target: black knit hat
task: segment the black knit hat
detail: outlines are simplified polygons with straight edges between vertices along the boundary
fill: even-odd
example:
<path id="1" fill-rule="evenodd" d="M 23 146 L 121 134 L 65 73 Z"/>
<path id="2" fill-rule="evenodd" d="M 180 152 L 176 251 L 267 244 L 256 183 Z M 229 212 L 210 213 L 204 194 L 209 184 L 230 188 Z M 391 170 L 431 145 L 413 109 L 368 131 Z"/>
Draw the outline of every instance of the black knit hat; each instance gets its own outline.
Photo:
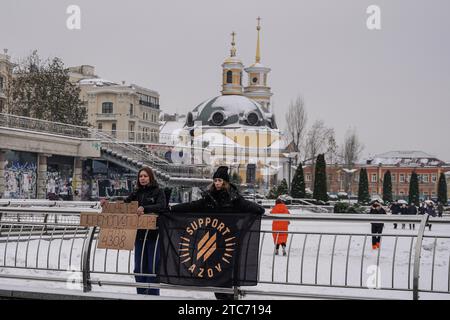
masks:
<path id="1" fill-rule="evenodd" d="M 220 178 L 224 180 L 225 181 L 229 182 L 230 180 L 228 173 L 228 167 L 226 166 L 220 166 L 214 174 L 213 177 L 213 179 Z"/>

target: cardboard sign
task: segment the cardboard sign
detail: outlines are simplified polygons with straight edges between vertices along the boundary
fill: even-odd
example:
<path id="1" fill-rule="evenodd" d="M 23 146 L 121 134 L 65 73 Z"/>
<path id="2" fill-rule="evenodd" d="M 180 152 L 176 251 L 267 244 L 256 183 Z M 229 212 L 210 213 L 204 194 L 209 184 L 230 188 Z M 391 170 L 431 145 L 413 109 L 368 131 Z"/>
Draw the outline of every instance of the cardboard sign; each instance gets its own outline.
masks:
<path id="1" fill-rule="evenodd" d="M 88 227 L 92 226 L 96 226 L 101 228 L 114 229 L 140 229 L 157 230 L 156 225 L 157 215 L 149 214 L 142 215 L 138 216 L 137 214 L 117 214 L 107 213 L 103 214 L 93 213 L 82 213 L 80 217 L 80 226 Z"/>
<path id="2" fill-rule="evenodd" d="M 99 249 L 104 249 L 127 250 L 133 250 L 136 236 L 138 230 L 122 229 L 101 229 L 98 236 L 97 247 Z"/>
<path id="3" fill-rule="evenodd" d="M 102 249 L 129 250 L 133 250 L 136 236 L 138 229 L 153 230 L 157 230 L 156 223 L 158 216 L 153 214 L 137 215 L 138 202 L 126 203 L 121 201 L 117 202 L 109 202 L 105 203 L 102 209 L 102 213 L 81 213 L 80 218 L 80 226 L 89 227 L 101 227 L 97 243 L 97 248 Z"/>

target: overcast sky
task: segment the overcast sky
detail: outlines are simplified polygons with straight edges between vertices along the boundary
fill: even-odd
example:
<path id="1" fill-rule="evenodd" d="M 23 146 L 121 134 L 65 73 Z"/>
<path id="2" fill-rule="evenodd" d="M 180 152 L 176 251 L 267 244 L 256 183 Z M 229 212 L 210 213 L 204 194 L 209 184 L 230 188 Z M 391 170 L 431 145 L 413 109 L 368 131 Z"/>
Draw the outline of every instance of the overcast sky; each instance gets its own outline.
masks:
<path id="1" fill-rule="evenodd" d="M 109 0 L 42 0 L 38 1 L 0 0 L 0 48 L 8 48 L 13 60 L 27 55 L 35 48 L 42 57 L 59 56 L 69 66 L 87 64 L 95 66 L 98 75 L 109 80 L 132 82 L 158 91 L 161 96 L 161 107 L 164 112 L 186 113 L 204 100 L 220 94 L 222 61 L 229 55 L 231 31 L 237 32 L 236 43 L 237 53 L 247 67 L 254 62 L 256 39 L 256 17 L 262 16 L 261 46 L 262 63 L 272 69 L 269 78 L 278 125 L 284 130 L 285 124 L 284 116 L 290 101 L 300 94 L 304 97 L 310 125 L 319 118 L 335 129 L 337 140 L 340 145 L 348 128 L 355 127 L 365 147 L 364 156 L 395 150 L 420 150 L 450 162 L 450 0 L 282 0 L 230 0 L 226 1 L 206 0 L 113 1 Z M 81 8 L 81 30 L 70 30 L 66 27 L 67 7 L 73 4 Z M 369 5 L 378 5 L 381 10 L 381 30 L 369 30 L 365 24 L 369 16 L 366 12 Z"/>

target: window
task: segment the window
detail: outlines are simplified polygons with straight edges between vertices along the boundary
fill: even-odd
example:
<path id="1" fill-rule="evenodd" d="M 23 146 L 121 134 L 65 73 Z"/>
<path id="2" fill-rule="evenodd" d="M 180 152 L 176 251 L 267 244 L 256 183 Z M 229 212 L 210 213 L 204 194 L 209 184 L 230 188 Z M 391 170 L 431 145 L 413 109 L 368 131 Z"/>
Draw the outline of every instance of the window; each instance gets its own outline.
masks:
<path id="1" fill-rule="evenodd" d="M 399 178 L 399 182 L 402 183 L 406 182 L 405 181 L 405 175 L 404 174 L 400 174 Z"/>
<path id="2" fill-rule="evenodd" d="M 431 179 L 432 183 L 436 183 L 437 181 L 437 175 L 436 174 L 432 174 Z"/>
<path id="3" fill-rule="evenodd" d="M 311 174 L 306 174 L 305 179 L 307 182 L 311 182 Z"/>
<path id="4" fill-rule="evenodd" d="M 0 92 L 3 88 L 3 86 L 4 82 L 3 77 L 0 76 Z"/>
<path id="5" fill-rule="evenodd" d="M 397 176 L 394 172 L 391 176 L 391 178 L 392 182 L 396 182 L 397 178 Z"/>
<path id="6" fill-rule="evenodd" d="M 226 76 L 226 82 L 227 84 L 231 84 L 232 82 L 232 71 L 227 71 Z"/>
<path id="7" fill-rule="evenodd" d="M 101 132 L 103 128 L 102 123 L 98 123 L 98 131 L 100 131 Z"/>
<path id="8" fill-rule="evenodd" d="M 116 123 L 112 123 L 111 132 L 112 136 L 116 137 L 116 125 L 117 127 Z"/>
<path id="9" fill-rule="evenodd" d="M 407 177 L 407 182 L 410 182 L 411 178 L 411 174 L 408 174 Z"/>
<path id="10" fill-rule="evenodd" d="M 102 103 L 102 113 L 107 114 L 112 114 L 113 112 L 113 103 L 111 102 L 106 102 Z"/>
<path id="11" fill-rule="evenodd" d="M 131 117 L 133 114 L 133 110 L 134 112 L 133 108 L 133 104 L 130 104 L 130 108 L 129 113 Z"/>
<path id="12" fill-rule="evenodd" d="M 371 177 L 371 182 L 373 183 L 377 182 L 377 174 L 372 174 Z"/>
<path id="13" fill-rule="evenodd" d="M 427 174 L 425 174 L 421 176 L 423 177 L 423 182 L 425 183 L 429 183 L 429 175 Z"/>

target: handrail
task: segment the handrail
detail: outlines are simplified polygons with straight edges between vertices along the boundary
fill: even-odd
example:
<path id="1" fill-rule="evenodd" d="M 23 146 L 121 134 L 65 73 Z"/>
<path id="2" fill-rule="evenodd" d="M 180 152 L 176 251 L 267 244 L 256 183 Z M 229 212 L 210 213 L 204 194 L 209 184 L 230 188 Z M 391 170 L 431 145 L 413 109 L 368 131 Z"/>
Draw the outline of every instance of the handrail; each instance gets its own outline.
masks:
<path id="1" fill-rule="evenodd" d="M 307 288 L 368 289 L 363 284 L 364 262 L 380 268 L 380 252 L 374 255 L 367 251 L 358 258 L 361 249 L 354 251 L 355 245 L 360 246 L 364 241 L 363 248 L 372 235 L 367 229 L 353 229 L 351 225 L 347 230 L 329 230 L 330 223 L 358 223 L 362 225 L 373 223 L 412 223 L 421 224 L 417 232 L 388 231 L 382 234 L 384 248 L 395 242 L 394 249 L 385 255 L 388 259 L 381 260 L 386 273 L 386 286 L 378 289 L 412 294 L 412 299 L 420 299 L 419 293 L 440 293 L 450 294 L 450 287 L 448 292 L 431 279 L 431 289 L 426 287 L 426 281 L 429 272 L 433 276 L 442 271 L 437 265 L 442 264 L 442 252 L 436 256 L 436 245 L 445 246 L 450 240 L 450 235 L 433 233 L 425 234 L 425 227 L 429 224 L 450 225 L 450 218 L 432 218 L 427 215 L 407 216 L 398 216 L 359 214 L 301 214 L 284 215 L 264 214 L 259 258 L 261 266 L 258 277 L 261 288 L 235 288 L 229 293 L 272 295 L 302 297 L 305 293 L 289 289 L 303 287 Z M 99 228 L 85 228 L 60 219 L 48 222 L 28 222 L 23 219 L 28 215 L 35 216 L 50 214 L 62 217 L 68 214 L 78 216 L 81 212 L 92 211 L 92 208 L 30 207 L 0 207 L 0 213 L 18 216 L 17 221 L 0 220 L 0 267 L 21 270 L 33 269 L 43 271 L 48 270 L 67 273 L 67 265 L 77 265 L 76 269 L 80 274 L 80 283 L 85 293 L 91 291 L 93 284 L 105 285 L 115 283 L 110 277 L 103 281 L 102 276 L 113 275 L 117 277 L 138 275 L 131 272 L 131 253 L 124 253 L 129 259 L 119 259 L 122 253 L 97 249 L 96 244 Z M 290 221 L 292 226 L 302 226 L 302 222 L 316 222 L 317 231 L 299 228 L 277 234 L 287 233 L 291 242 L 287 248 L 287 265 L 273 255 L 274 249 L 271 238 L 274 232 L 271 228 L 271 221 Z M 133 283 L 128 281 L 121 284 L 125 286 L 177 289 L 182 291 L 181 287 L 158 284 Z M 413 287 L 409 288 L 409 274 L 403 266 L 413 249 L 415 253 L 412 278 Z M 350 280 L 347 275 L 352 266 L 361 269 L 361 280 L 350 273 Z M 432 254 L 422 255 L 422 249 L 426 247 L 428 242 L 434 245 Z M 335 280 L 339 274 L 343 275 L 344 267 L 346 275 L 345 284 Z M 421 267 L 425 266 L 427 277 L 420 281 Z M 203 291 L 218 292 L 217 288 L 196 288 Z M 300 271 L 300 261 L 302 268 L 299 282 L 296 270 Z M 343 292 L 333 296 L 337 298 L 345 297 Z M 320 228 L 320 223 L 326 223 L 326 230 Z M 0 278 L 9 277 L 0 271 Z M 450 282 L 450 275 L 448 281 L 443 280 L 440 284 Z M 324 296 L 308 293 L 313 297 Z M 272 279 L 268 276 L 267 269 L 272 275 Z M 47 265 L 39 263 L 45 259 Z M 407 277 L 408 286 L 403 285 Z M 16 273 L 10 276 L 20 278 Z M 280 291 L 281 285 L 287 291 Z M 426 263 L 432 258 L 431 265 Z M 343 268 L 339 272 L 334 268 Z M 392 280 L 387 276 L 391 272 Z M 409 244 L 411 240 L 411 247 L 408 252 Z M 398 285 L 399 279 L 403 284 Z M 414 239 L 416 244 L 412 246 Z"/>

